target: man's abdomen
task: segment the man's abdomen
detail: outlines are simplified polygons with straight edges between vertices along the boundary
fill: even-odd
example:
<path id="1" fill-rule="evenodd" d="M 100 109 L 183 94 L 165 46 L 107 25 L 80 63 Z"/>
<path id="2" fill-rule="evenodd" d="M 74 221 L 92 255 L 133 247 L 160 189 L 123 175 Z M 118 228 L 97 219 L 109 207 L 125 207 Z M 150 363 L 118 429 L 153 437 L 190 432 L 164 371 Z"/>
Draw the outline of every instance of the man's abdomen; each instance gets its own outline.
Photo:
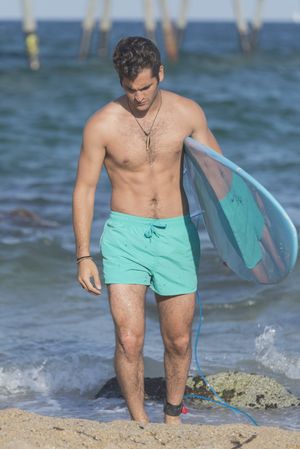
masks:
<path id="1" fill-rule="evenodd" d="M 162 218 L 168 218 L 183 215 L 187 215 L 189 210 L 185 192 L 177 187 L 177 189 L 160 192 L 156 190 L 148 192 L 132 192 L 131 190 L 122 192 L 115 189 L 112 191 L 111 204 L 111 210 L 124 213 L 143 217 Z"/>

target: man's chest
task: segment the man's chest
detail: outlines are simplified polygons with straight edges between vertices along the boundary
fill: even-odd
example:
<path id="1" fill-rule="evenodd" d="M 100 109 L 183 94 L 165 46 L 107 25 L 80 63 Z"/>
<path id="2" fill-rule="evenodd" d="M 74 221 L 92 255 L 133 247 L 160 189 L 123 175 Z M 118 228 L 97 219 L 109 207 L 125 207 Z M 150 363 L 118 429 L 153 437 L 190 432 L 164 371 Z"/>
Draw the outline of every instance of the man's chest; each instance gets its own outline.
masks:
<path id="1" fill-rule="evenodd" d="M 121 124 L 115 134 L 112 138 L 107 148 L 107 156 L 112 160 L 119 165 L 137 166 L 147 163 L 152 164 L 159 162 L 165 164 L 171 163 L 181 158 L 184 138 L 188 135 L 188 130 L 179 124 L 162 118 L 157 124 L 151 128 L 147 123 L 140 124 L 135 121 L 131 121 Z"/>

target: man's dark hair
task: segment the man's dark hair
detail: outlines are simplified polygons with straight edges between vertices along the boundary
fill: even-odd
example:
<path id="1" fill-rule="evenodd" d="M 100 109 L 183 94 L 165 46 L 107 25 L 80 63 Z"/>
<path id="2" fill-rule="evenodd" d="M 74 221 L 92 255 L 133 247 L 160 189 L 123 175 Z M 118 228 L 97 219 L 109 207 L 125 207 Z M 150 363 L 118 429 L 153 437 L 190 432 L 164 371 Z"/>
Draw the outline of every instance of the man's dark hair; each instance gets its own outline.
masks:
<path id="1" fill-rule="evenodd" d="M 134 80 L 141 71 L 146 68 L 150 68 L 152 71 L 152 75 L 158 79 L 159 71 L 161 64 L 161 58 L 159 50 L 152 41 L 146 38 L 137 36 L 133 36 L 122 39 L 118 42 L 113 55 L 113 60 L 114 66 L 119 76 L 121 84 L 124 78 L 128 78 L 130 81 Z"/>

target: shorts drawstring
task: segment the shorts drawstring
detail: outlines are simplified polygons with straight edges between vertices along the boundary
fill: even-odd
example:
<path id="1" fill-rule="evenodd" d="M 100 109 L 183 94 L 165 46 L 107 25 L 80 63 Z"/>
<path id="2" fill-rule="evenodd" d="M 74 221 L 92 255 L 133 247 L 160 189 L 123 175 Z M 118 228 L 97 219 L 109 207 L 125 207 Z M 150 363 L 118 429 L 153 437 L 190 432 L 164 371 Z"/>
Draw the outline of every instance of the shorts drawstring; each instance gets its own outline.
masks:
<path id="1" fill-rule="evenodd" d="M 146 238 L 150 238 L 154 235 L 158 237 L 159 237 L 159 234 L 157 233 L 155 228 L 161 229 L 165 229 L 167 226 L 167 224 L 152 224 L 154 223 L 150 224 L 144 233 L 144 235 Z"/>

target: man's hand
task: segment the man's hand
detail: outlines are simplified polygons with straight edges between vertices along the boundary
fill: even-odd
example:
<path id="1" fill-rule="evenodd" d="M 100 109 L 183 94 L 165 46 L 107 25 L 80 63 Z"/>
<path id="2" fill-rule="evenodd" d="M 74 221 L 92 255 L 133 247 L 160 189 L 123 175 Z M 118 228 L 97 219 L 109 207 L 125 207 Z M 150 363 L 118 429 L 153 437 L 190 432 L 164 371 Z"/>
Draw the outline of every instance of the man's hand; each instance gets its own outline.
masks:
<path id="1" fill-rule="evenodd" d="M 98 268 L 95 263 L 92 259 L 83 259 L 78 265 L 78 269 L 77 278 L 82 287 L 90 293 L 96 295 L 101 295 L 101 285 Z"/>

